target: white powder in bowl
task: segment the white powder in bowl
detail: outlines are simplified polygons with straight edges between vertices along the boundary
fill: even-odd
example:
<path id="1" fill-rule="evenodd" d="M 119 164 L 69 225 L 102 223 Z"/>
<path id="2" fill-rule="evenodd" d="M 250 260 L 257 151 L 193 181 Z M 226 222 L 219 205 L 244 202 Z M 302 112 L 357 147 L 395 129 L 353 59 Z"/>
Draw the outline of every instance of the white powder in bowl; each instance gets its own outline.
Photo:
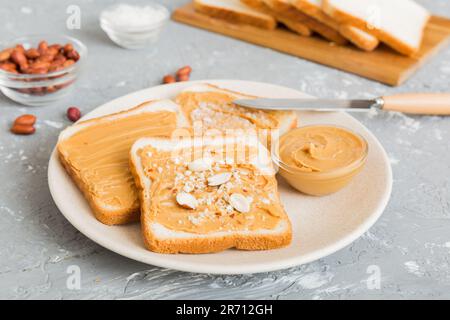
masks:
<path id="1" fill-rule="evenodd" d="M 115 29 L 122 29 L 123 31 L 130 30 L 138 31 L 159 24 L 167 18 L 168 14 L 167 10 L 161 6 L 153 5 L 139 6 L 122 3 L 107 9 L 101 15 L 101 19 L 103 20 Z"/>

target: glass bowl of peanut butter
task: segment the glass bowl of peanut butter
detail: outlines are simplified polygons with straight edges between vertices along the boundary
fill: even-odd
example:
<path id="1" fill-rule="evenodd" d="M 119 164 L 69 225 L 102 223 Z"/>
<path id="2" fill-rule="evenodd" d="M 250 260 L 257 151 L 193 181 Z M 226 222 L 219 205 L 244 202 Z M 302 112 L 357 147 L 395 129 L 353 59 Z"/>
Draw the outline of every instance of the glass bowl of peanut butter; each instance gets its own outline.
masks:
<path id="1" fill-rule="evenodd" d="M 316 196 L 322 196 L 334 193 L 344 188 L 364 168 L 368 153 L 368 143 L 363 137 L 352 131 L 342 127 L 331 125 L 313 125 L 293 129 L 282 136 L 272 149 L 272 157 L 279 170 L 280 175 L 295 189 L 306 194 Z"/>

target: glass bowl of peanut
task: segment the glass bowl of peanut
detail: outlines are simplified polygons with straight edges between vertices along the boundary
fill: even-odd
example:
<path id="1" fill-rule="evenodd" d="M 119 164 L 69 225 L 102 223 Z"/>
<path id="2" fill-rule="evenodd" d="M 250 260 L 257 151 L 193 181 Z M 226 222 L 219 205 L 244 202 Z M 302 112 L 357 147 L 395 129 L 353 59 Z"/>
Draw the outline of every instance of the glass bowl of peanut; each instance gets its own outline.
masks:
<path id="1" fill-rule="evenodd" d="M 10 99 L 21 104 L 31 106 L 42 106 L 50 104 L 64 97 L 71 89 L 79 75 L 87 55 L 87 48 L 82 42 L 72 37 L 61 35 L 34 35 L 15 39 L 10 45 L 2 46 L 0 50 L 0 91 Z"/>

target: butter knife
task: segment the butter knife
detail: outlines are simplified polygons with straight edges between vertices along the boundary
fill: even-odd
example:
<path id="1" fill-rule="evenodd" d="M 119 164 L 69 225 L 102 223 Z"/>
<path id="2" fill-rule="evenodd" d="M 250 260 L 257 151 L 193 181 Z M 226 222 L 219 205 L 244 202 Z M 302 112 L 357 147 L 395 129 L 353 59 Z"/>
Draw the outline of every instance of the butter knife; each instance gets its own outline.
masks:
<path id="1" fill-rule="evenodd" d="M 348 111 L 346 112 L 368 111 L 372 108 L 387 111 L 396 111 L 410 114 L 431 115 L 450 115 L 450 94 L 442 93 L 430 93 L 410 94 L 399 94 L 364 100 L 347 100 L 317 99 L 313 98 L 307 99 L 268 99 L 264 98 L 254 99 L 239 99 L 234 101 L 235 104 L 245 107 L 266 110 L 287 110 L 310 111 L 323 111 L 327 112 L 334 111 Z"/>

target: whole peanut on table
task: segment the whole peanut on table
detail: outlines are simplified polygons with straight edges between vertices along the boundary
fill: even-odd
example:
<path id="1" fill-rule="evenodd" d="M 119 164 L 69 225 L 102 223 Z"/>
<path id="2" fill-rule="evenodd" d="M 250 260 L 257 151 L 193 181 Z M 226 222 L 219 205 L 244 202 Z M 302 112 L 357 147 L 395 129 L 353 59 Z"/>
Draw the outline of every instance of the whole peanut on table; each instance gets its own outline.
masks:
<path id="1" fill-rule="evenodd" d="M 29 114 L 25 114 L 20 116 L 15 119 L 14 124 L 23 125 L 34 125 L 36 121 L 36 116 Z"/>
<path id="2" fill-rule="evenodd" d="M 33 134 L 36 130 L 34 126 L 34 125 L 36 121 L 36 117 L 33 115 L 29 114 L 25 114 L 16 118 L 10 130 L 13 134 L 28 135 Z"/>
<path id="3" fill-rule="evenodd" d="M 78 121 L 81 117 L 81 111 L 76 107 L 69 107 L 67 110 L 67 115 L 68 119 L 74 122 Z"/>
<path id="4" fill-rule="evenodd" d="M 189 81 L 191 72 L 192 72 L 192 68 L 189 66 L 185 66 L 180 68 L 176 71 L 175 75 L 176 76 L 169 74 L 163 77 L 163 84 L 167 84 L 177 82 Z"/>
<path id="5" fill-rule="evenodd" d="M 167 75 L 163 77 L 163 84 L 175 83 L 176 81 L 175 77 L 172 75 Z"/>
<path id="6" fill-rule="evenodd" d="M 29 135 L 33 134 L 36 130 L 34 126 L 17 125 L 13 125 L 11 128 L 11 132 L 15 134 L 22 135 Z"/>
<path id="7" fill-rule="evenodd" d="M 192 73 L 192 68 L 189 66 L 185 66 L 177 70 L 176 75 L 178 77 L 186 76 L 190 76 L 191 71 Z"/>

